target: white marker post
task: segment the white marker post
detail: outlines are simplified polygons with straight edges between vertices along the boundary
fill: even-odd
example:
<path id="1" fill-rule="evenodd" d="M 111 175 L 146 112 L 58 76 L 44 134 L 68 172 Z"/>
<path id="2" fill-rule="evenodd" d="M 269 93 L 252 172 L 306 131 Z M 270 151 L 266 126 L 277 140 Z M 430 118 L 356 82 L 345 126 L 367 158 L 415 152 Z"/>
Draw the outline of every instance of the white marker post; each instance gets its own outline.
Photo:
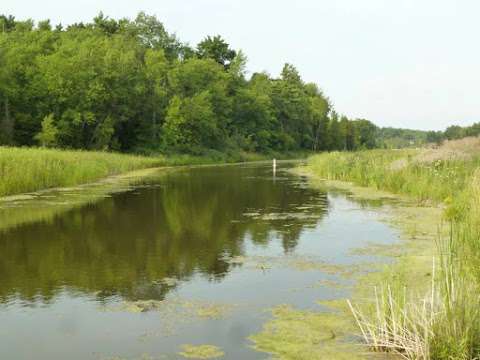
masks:
<path id="1" fill-rule="evenodd" d="M 276 172 L 277 162 L 276 164 L 276 159 L 273 159 L 273 174 L 277 173 Z"/>

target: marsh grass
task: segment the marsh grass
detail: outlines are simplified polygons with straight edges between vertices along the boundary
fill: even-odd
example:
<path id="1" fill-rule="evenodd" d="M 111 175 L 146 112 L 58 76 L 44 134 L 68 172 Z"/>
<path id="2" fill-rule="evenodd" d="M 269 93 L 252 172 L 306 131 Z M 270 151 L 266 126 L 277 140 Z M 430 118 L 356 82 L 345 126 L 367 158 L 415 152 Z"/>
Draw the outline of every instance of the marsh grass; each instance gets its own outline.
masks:
<path id="1" fill-rule="evenodd" d="M 241 152 L 233 154 L 215 152 L 206 154 L 202 156 L 196 156 L 185 154 L 173 154 L 166 156 L 158 154 L 150 156 L 142 156 L 122 154 L 117 153 L 36 148 L 0 147 L 0 198 L 11 195 L 20 194 L 58 187 L 69 187 L 94 182 L 109 176 L 120 174 L 135 170 L 164 166 L 196 165 L 240 162 L 265 160 L 270 156 L 258 154 Z M 296 154 L 283 154 L 287 158 Z"/>
<path id="2" fill-rule="evenodd" d="M 443 220 L 450 224 L 450 232 L 446 237 L 439 234 L 437 241 L 437 254 L 431 283 L 420 292 L 412 290 L 411 284 L 418 281 L 418 277 L 392 277 L 375 288 L 371 301 L 366 304 L 349 304 L 365 343 L 374 351 L 393 353 L 407 359 L 437 359 L 454 360 L 480 359 L 480 143 L 478 139 L 469 139 L 468 141 L 450 142 L 436 149 L 414 150 L 377 150 L 352 153 L 331 153 L 314 156 L 309 160 L 308 167 L 310 172 L 325 179 L 347 181 L 360 185 L 407 195 L 417 200 L 420 205 L 433 203 L 443 207 Z"/>
<path id="3" fill-rule="evenodd" d="M 105 177 L 139 169 L 164 165 L 166 160 L 160 157 L 153 158 L 102 152 L 71 151 L 37 148 L 26 148 L 0 147 L 0 197 L 9 195 L 18 194 L 56 187 L 68 187 L 95 181 Z"/>
<path id="4" fill-rule="evenodd" d="M 327 179 L 332 180 L 350 181 L 360 185 L 412 196 L 420 202 L 427 201 L 441 202 L 458 194 L 459 190 L 467 186 L 476 169 L 480 166 L 480 154 L 475 155 L 471 160 L 447 159 L 442 160 L 438 159 L 432 162 L 419 161 L 424 152 L 414 150 L 374 150 L 351 153 L 341 153 L 337 152 L 315 156 L 309 159 L 309 166 L 313 172 Z"/>
<path id="5" fill-rule="evenodd" d="M 459 249 L 455 249 L 460 242 L 452 237 L 439 244 L 441 258 L 433 262 L 432 277 L 429 288 L 422 295 L 408 290 L 407 285 L 400 281 L 391 281 L 374 288 L 373 300 L 367 305 L 358 306 L 347 301 L 364 341 L 373 351 L 393 353 L 407 359 L 478 359 L 480 340 L 480 287 L 472 273 L 466 270 L 458 260 L 457 256 Z M 434 267 L 439 266 L 438 273 Z"/>

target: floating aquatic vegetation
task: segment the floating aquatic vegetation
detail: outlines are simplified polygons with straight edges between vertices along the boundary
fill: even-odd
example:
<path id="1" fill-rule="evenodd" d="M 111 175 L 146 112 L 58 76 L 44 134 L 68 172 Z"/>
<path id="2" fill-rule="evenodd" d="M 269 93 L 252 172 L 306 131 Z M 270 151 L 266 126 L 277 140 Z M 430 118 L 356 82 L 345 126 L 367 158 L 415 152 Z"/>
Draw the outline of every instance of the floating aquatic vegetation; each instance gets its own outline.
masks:
<path id="1" fill-rule="evenodd" d="M 261 332 L 250 337 L 254 344 L 254 348 L 259 351 L 270 353 L 276 358 L 288 360 L 304 360 L 361 359 L 360 347 L 345 342 L 345 338 L 354 328 L 352 321 L 349 317 L 339 313 L 306 311 L 296 309 L 289 305 L 280 305 L 271 310 L 273 319 L 265 324 Z"/>
<path id="2" fill-rule="evenodd" d="M 153 313 L 159 316 L 159 330 L 154 332 L 141 333 L 138 337 L 140 341 L 147 341 L 152 338 L 157 337 L 168 337 L 176 335 L 180 332 L 182 327 L 196 321 L 215 320 L 219 320 L 224 319 L 232 313 L 238 304 L 215 303 L 201 300 L 189 300 L 178 298 L 173 298 L 160 301 L 156 300 L 125 301 L 125 302 L 111 306 L 103 307 L 104 311 L 124 312 L 134 314 L 149 313 Z"/>
<path id="3" fill-rule="evenodd" d="M 118 308 L 119 311 L 123 311 L 133 313 L 139 313 L 153 311 L 158 311 L 165 308 L 169 305 L 166 301 L 146 300 L 140 300 L 142 301 L 125 302 L 120 306 Z"/>
<path id="4" fill-rule="evenodd" d="M 347 264 L 335 264 L 324 261 L 323 260 L 305 256 L 294 256 L 283 260 L 288 267 L 299 271 L 319 271 L 325 274 L 341 276 L 343 278 L 349 278 L 373 271 L 378 267 L 378 264 L 367 263 Z"/>
<path id="5" fill-rule="evenodd" d="M 215 303 L 206 301 L 196 300 L 189 300 L 177 298 L 165 300 L 149 300 L 127 301 L 121 304 L 105 308 L 108 311 L 116 311 L 134 313 L 139 313 L 156 312 L 165 317 L 171 315 L 179 319 L 190 319 L 194 318 L 205 319 L 219 319 L 224 318 L 238 305 L 232 304 Z"/>
<path id="6" fill-rule="evenodd" d="M 223 304 L 209 304 L 211 303 L 204 304 L 200 304 L 193 302 L 189 302 L 186 306 L 187 308 L 191 308 L 196 315 L 201 318 L 206 319 L 220 319 L 224 318 L 232 311 L 233 305 Z"/>
<path id="7" fill-rule="evenodd" d="M 226 354 L 218 347 L 213 345 L 193 345 L 187 344 L 182 346 L 182 351 L 178 353 L 180 355 L 186 358 L 193 359 L 213 359 L 222 357 Z"/>
<path id="8" fill-rule="evenodd" d="M 342 264 L 332 264 L 316 257 L 302 256 L 237 256 L 229 258 L 224 256 L 223 260 L 231 264 L 242 265 L 250 269 L 255 269 L 265 271 L 275 268 L 287 268 L 299 271 L 319 271 L 331 275 L 336 275 L 348 278 L 358 274 L 362 274 L 374 270 L 378 267 L 378 264 L 365 263 L 344 265 Z"/>
<path id="9" fill-rule="evenodd" d="M 312 289 L 327 288 L 331 293 L 335 293 L 337 294 L 341 291 L 347 291 L 353 289 L 353 284 L 348 284 L 344 282 L 325 279 L 323 279 L 315 282 L 306 286 L 293 288 L 288 291 L 295 292 L 299 292 L 304 291 L 307 289 Z"/>
<path id="10" fill-rule="evenodd" d="M 129 357 L 129 358 L 118 356 L 101 357 L 100 360 L 157 360 L 164 359 L 166 358 L 162 355 L 156 356 L 155 357 L 149 354 L 143 354 L 139 357 L 135 357 L 133 358 Z"/>
<path id="11" fill-rule="evenodd" d="M 333 264 L 328 263 L 323 261 L 312 259 L 308 257 L 293 257 L 285 261 L 286 265 L 296 270 L 303 271 L 318 270 L 328 274 L 340 274 L 345 272 L 345 266 Z"/>
<path id="12" fill-rule="evenodd" d="M 303 212 L 273 213 L 262 214 L 258 213 L 244 213 L 243 216 L 250 217 L 256 220 L 266 221 L 289 220 L 314 219 L 316 219 L 320 216 L 317 214 L 311 214 Z"/>
<path id="13" fill-rule="evenodd" d="M 406 251 L 404 244 L 399 243 L 397 244 L 384 244 L 372 243 L 360 248 L 351 249 L 348 253 L 352 255 L 365 256 L 372 256 L 393 257 L 398 257 L 404 255 Z"/>

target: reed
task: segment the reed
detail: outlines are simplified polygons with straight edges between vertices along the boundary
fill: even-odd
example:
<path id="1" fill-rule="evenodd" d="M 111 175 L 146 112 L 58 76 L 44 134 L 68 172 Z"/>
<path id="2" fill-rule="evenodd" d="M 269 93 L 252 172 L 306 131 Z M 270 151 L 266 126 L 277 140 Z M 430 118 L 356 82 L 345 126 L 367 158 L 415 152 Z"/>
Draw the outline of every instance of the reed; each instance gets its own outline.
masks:
<path id="1" fill-rule="evenodd" d="M 56 187 L 68 187 L 95 181 L 105 177 L 144 168 L 160 166 L 166 163 L 165 157 L 145 157 L 104 152 L 70 151 L 51 149 L 33 148 L 0 147 L 0 197 L 4 196 L 36 191 L 38 190 Z"/>
<path id="2" fill-rule="evenodd" d="M 271 158 L 271 156 L 261 154 L 241 152 L 223 153 L 216 151 L 210 151 L 200 156 L 195 156 L 187 154 L 171 154 L 167 156 L 160 154 L 152 154 L 148 156 L 129 155 L 120 153 L 36 148 L 0 147 L 0 197 L 30 192 L 57 187 L 68 187 L 93 182 L 106 177 L 140 169 L 164 166 L 173 166 L 228 163 L 263 160 Z M 282 154 L 281 158 L 291 158 L 306 154 Z"/>
<path id="3" fill-rule="evenodd" d="M 348 303 L 365 343 L 374 351 L 394 353 L 406 359 L 437 359 L 454 360 L 480 359 L 480 148 L 478 139 L 468 139 L 457 142 L 450 142 L 437 149 L 409 150 L 376 150 L 351 153 L 330 153 L 313 156 L 309 159 L 308 166 L 313 174 L 326 179 L 349 181 L 361 185 L 411 196 L 421 203 L 437 203 L 444 207 L 444 217 L 450 225 L 450 234 L 445 237 L 439 235 L 437 242 L 437 260 L 434 264 L 432 280 L 429 289 L 425 289 L 423 294 L 413 293 L 401 277 L 392 278 L 376 287 L 372 299 L 368 304 L 357 305 Z"/>

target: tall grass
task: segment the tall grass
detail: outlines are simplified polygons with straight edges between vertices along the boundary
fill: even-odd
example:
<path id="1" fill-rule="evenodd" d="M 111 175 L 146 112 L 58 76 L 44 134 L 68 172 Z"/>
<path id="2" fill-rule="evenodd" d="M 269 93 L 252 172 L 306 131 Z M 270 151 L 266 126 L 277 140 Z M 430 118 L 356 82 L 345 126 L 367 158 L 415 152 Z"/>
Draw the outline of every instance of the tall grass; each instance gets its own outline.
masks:
<path id="1" fill-rule="evenodd" d="M 311 171 L 316 175 L 327 179 L 349 181 L 361 185 L 412 196 L 420 202 L 441 203 L 445 208 L 445 218 L 450 222 L 451 230 L 449 236 L 438 240 L 437 271 L 432 280 L 430 289 L 425 289 L 424 294 L 413 294 L 397 279 L 376 289 L 370 307 L 350 305 L 365 342 L 375 351 L 392 352 L 406 359 L 480 359 L 480 149 L 476 146 L 469 148 L 469 152 L 462 152 L 462 144 L 449 143 L 448 152 L 443 148 L 428 150 L 377 150 L 352 153 L 330 153 L 311 157 L 308 164 Z"/>
<path id="2" fill-rule="evenodd" d="M 209 152 L 202 156 L 196 156 L 185 154 L 173 154 L 166 156 L 159 154 L 148 156 L 140 156 L 115 153 L 35 148 L 0 147 L 0 197 L 30 192 L 56 187 L 67 187 L 92 182 L 113 175 L 135 170 L 163 166 L 196 165 L 266 160 L 272 156 L 253 153 L 238 152 L 232 153 L 223 153 L 216 151 Z M 275 154 L 285 158 L 294 158 L 300 154 Z"/>
<path id="3" fill-rule="evenodd" d="M 475 171 L 480 165 L 480 156 L 468 160 L 452 158 L 439 159 L 429 162 L 419 160 L 422 154 L 419 150 L 373 150 L 350 153 L 335 152 L 311 157 L 309 161 L 309 166 L 316 174 L 328 179 L 351 181 L 363 186 L 372 187 L 397 193 L 411 195 L 420 201 L 431 200 L 439 202 L 457 195 L 459 191 L 468 185 Z"/>
<path id="4" fill-rule="evenodd" d="M 70 186 L 91 182 L 108 176 L 144 168 L 159 166 L 166 163 L 165 158 L 160 157 L 152 158 L 112 153 L 79 151 L 69 151 L 49 149 L 28 148 L 0 147 L 0 197 L 10 195 L 31 192 L 46 188 Z"/>

